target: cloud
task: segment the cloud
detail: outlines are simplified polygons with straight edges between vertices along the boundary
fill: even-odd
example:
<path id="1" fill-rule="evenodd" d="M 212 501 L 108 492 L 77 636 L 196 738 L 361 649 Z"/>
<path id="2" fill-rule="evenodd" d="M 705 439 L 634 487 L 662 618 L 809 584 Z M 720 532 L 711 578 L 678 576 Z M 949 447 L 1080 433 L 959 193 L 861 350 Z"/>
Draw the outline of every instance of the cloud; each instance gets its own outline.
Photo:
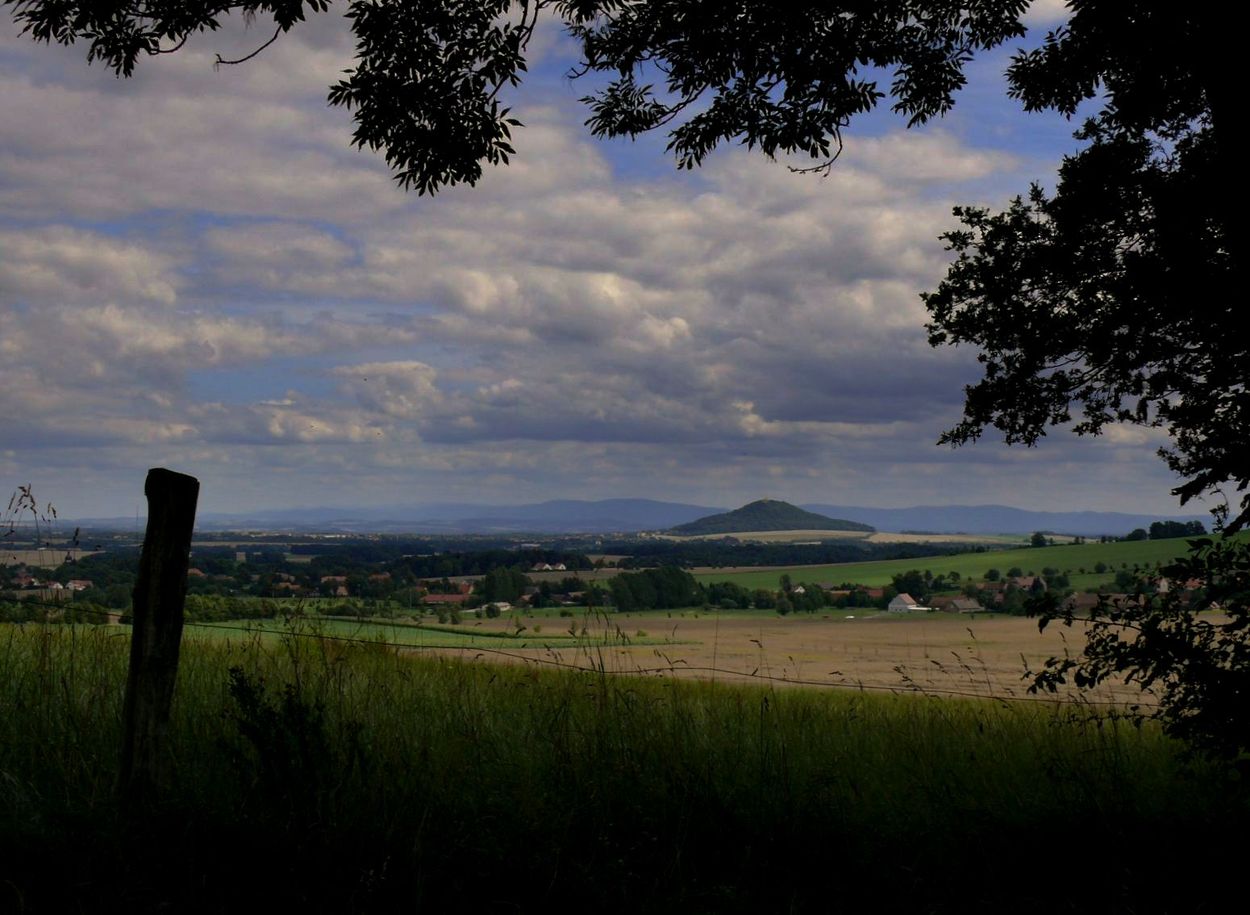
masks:
<path id="1" fill-rule="evenodd" d="M 69 303 L 122 300 L 171 305 L 177 300 L 177 290 L 182 284 L 177 272 L 177 259 L 150 246 L 63 226 L 46 226 L 27 230 L 0 229 L 0 299 L 14 305 L 23 301 Z"/>
<path id="2" fill-rule="evenodd" d="M 379 156 L 350 149 L 348 118 L 324 105 L 324 88 L 351 59 L 351 43 L 338 17 L 316 16 L 248 65 L 212 72 L 213 53 L 251 50 L 261 29 L 196 37 L 186 53 L 146 62 L 129 83 L 83 65 L 80 52 L 0 38 L 0 118 L 17 125 L 0 149 L 0 418 L 15 445 L 4 467 L 60 469 L 64 478 L 105 486 L 159 460 L 195 469 L 224 498 L 246 505 L 317 501 L 308 494 L 353 491 L 355 501 L 391 501 L 397 490 L 480 499 L 643 494 L 728 505 L 766 479 L 787 497 L 825 501 L 985 493 L 1002 501 L 1052 503 L 1063 478 L 1032 455 L 985 448 L 956 453 L 932 447 L 940 431 L 958 419 L 963 386 L 976 377 L 975 353 L 928 348 L 919 293 L 939 281 L 948 259 L 937 236 L 951 225 L 952 202 L 982 199 L 1023 166 L 1012 150 L 973 147 L 943 129 L 854 136 L 827 178 L 799 175 L 740 149 L 722 150 L 694 175 L 674 176 L 667 161 L 647 162 L 588 138 L 565 84 L 549 81 L 518 96 L 518 157 L 480 182 L 426 199 L 398 191 Z M 1050 461 L 1086 470 L 1079 492 L 1164 492 L 1150 440 L 1126 432 L 1097 443 L 1046 443 Z"/>
<path id="3" fill-rule="evenodd" d="M 1032 28 L 1041 27 L 1052 28 L 1069 19 L 1072 13 L 1069 7 L 1069 0 L 1032 0 L 1023 18 L 1024 23 Z"/>
<path id="4" fill-rule="evenodd" d="M 394 361 L 367 363 L 335 367 L 331 373 L 342 379 L 341 387 L 365 409 L 398 418 L 412 418 L 422 415 L 429 407 L 438 403 L 443 398 L 435 383 L 437 372 L 432 366 L 416 361 Z"/>

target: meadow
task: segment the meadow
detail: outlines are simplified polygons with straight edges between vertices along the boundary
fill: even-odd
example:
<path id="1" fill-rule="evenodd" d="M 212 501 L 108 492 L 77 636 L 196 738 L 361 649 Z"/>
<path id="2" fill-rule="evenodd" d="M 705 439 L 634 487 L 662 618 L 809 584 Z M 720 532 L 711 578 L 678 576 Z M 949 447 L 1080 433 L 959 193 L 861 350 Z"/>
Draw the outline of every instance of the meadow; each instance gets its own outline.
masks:
<path id="1" fill-rule="evenodd" d="M 1069 572 L 1073 587 L 1080 589 L 1112 583 L 1116 570 L 1138 566 L 1144 569 L 1166 564 L 1187 552 L 1187 539 L 1173 539 L 1074 544 L 962 553 L 945 556 L 812 566 L 708 569 L 692 570 L 700 582 L 731 581 L 747 588 L 777 588 L 780 576 L 787 573 L 794 582 L 851 582 L 872 587 L 889 585 L 893 576 L 915 569 L 944 575 L 957 571 L 962 578 L 982 579 L 990 568 L 1005 574 L 1011 567 L 1018 567 L 1026 574 L 1038 574 L 1046 566 Z M 1093 572 L 1097 563 L 1104 563 L 1109 569 L 1101 574 Z"/>
<path id="2" fill-rule="evenodd" d="M 562 618 L 555 614 L 545 615 L 536 620 L 532 618 L 505 617 L 496 625 L 483 625 L 495 621 L 475 619 L 472 610 L 466 613 L 467 623 L 454 625 L 422 622 L 346 619 L 311 615 L 287 618 L 214 622 L 187 622 L 184 626 L 184 639 L 247 643 L 257 639 L 273 641 L 293 633 L 346 643 L 381 644 L 418 650 L 429 649 L 477 650 L 505 647 L 509 650 L 581 649 L 620 641 L 626 634 L 613 627 L 597 627 L 592 633 L 584 624 L 585 608 L 577 617 Z M 668 643 L 668 639 L 637 637 L 635 643 L 640 645 Z"/>
<path id="3" fill-rule="evenodd" d="M 474 662 L 301 634 L 185 642 L 169 736 L 170 768 L 161 806 L 143 818 L 119 812 L 113 796 L 128 641 L 121 627 L 0 626 L 0 910 L 15 912 L 435 911 L 802 912 L 903 910 L 920 912 L 1195 911 L 1214 905 L 1224 870 L 1244 855 L 1248 807 L 1241 785 L 1215 766 L 1185 756 L 1153 726 L 1077 704 L 991 701 L 736 685 Z M 1200 849 L 1202 875 L 1184 870 Z"/>

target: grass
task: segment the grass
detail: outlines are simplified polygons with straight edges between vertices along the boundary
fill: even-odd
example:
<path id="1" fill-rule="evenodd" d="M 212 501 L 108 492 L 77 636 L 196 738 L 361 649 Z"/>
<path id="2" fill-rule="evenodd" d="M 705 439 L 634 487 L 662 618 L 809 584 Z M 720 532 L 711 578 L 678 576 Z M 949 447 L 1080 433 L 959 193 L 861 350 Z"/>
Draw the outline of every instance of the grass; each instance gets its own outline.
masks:
<path id="1" fill-rule="evenodd" d="M 423 649 L 438 648 L 461 649 L 500 648 L 514 649 L 591 648 L 612 644 L 620 639 L 623 632 L 620 628 L 589 625 L 584 612 L 570 619 L 565 627 L 534 632 L 540 625 L 530 619 L 516 618 L 519 629 L 478 628 L 481 623 L 470 615 L 460 624 L 415 623 L 368 621 L 313 617 L 267 620 L 212 622 L 189 622 L 185 624 L 185 639 L 247 643 L 259 638 L 272 641 L 293 635 L 310 635 L 343 642 L 376 643 Z M 667 639 L 650 639 L 637 644 L 673 644 Z"/>
<path id="2" fill-rule="evenodd" d="M 1123 567 L 1164 565 L 1187 552 L 1187 539 L 1180 539 L 1074 544 L 955 554 L 946 556 L 826 565 L 777 567 L 736 571 L 701 570 L 695 577 L 702 582 L 732 581 L 744 587 L 777 589 L 780 575 L 788 573 L 794 582 L 852 582 L 872 587 L 889 585 L 893 576 L 912 570 L 931 571 L 935 576 L 955 571 L 964 579 L 982 579 L 989 569 L 996 568 L 1003 574 L 1016 565 L 1027 574 L 1031 571 L 1039 574 L 1044 567 L 1073 572 L 1072 585 L 1078 589 L 1112 583 L 1116 569 Z M 1101 561 L 1110 568 L 1106 573 L 1096 574 L 1092 570 Z M 1081 567 L 1088 571 L 1082 575 L 1075 574 Z"/>
<path id="3" fill-rule="evenodd" d="M 1178 879 L 1174 862 L 1201 846 L 1206 876 L 1244 855 L 1245 840 L 1211 843 L 1212 834 L 1246 835 L 1247 803 L 1215 769 L 1185 761 L 1155 727 L 1096 715 L 1081 706 L 957 701 L 812 690 L 778 690 L 497 666 L 398 654 L 381 646 L 286 636 L 237 641 L 189 640 L 184 649 L 169 737 L 172 767 L 163 810 L 143 821 L 120 816 L 112 801 L 128 640 L 114 628 L 0 626 L 0 911 L 252 911 L 265 907 L 321 912 L 601 910 L 723 912 L 927 911 L 1192 911 L 1214 903 L 1220 880 Z"/>

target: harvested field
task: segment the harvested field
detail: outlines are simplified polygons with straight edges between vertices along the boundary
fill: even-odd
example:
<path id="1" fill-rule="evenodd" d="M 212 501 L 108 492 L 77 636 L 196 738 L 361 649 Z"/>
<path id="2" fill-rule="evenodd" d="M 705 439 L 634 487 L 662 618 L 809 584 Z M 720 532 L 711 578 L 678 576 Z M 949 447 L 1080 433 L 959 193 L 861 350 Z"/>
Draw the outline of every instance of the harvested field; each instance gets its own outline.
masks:
<path id="1" fill-rule="evenodd" d="M 868 616 L 836 614 L 827 615 L 717 614 L 684 611 L 610 615 L 606 624 L 619 634 L 604 647 L 602 618 L 584 623 L 590 631 L 600 628 L 600 644 L 592 648 L 561 648 L 508 652 L 500 660 L 550 662 L 595 667 L 622 674 L 665 675 L 731 682 L 748 682 L 764 678 L 775 684 L 851 687 L 872 690 L 1009 697 L 1027 697 L 1023 674 L 1026 664 L 1037 669 L 1048 657 L 1078 651 L 1085 641 L 1081 631 L 1053 625 L 1040 634 L 1035 619 L 991 615 L 971 617 L 942 614 L 889 614 L 870 610 Z M 1095 699 L 1120 702 L 1143 702 L 1143 696 L 1136 688 L 1117 685 L 1102 689 Z M 640 632 L 651 641 L 663 636 L 674 644 L 661 646 L 628 644 Z M 513 624 L 496 619 L 489 624 L 504 629 Z"/>
<path id="2" fill-rule="evenodd" d="M 94 555 L 99 552 L 77 548 L 54 547 L 39 549 L 21 549 L 0 551 L 0 564 L 13 565 L 23 565 L 41 568 L 54 568 L 69 560 L 75 561 L 88 556 Z"/>

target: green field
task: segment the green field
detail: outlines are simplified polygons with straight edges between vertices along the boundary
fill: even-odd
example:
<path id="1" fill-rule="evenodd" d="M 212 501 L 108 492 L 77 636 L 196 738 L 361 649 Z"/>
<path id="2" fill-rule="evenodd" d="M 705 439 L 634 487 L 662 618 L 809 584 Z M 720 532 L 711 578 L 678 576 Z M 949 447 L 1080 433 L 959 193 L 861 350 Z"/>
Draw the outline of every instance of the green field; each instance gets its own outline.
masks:
<path id="1" fill-rule="evenodd" d="M 456 649 L 507 650 L 596 647 L 614 644 L 626 639 L 632 644 L 673 644 L 662 638 L 639 637 L 635 632 L 599 625 L 587 626 L 584 611 L 575 617 L 563 618 L 552 612 L 549 621 L 516 618 L 521 629 L 512 626 L 502 632 L 499 627 L 479 628 L 479 623 L 471 618 L 458 625 L 395 623 L 307 617 L 291 621 L 277 620 L 249 620 L 218 622 L 186 622 L 183 640 L 243 644 L 260 641 L 271 644 L 284 638 L 314 637 L 345 644 L 382 645 L 426 649 L 441 648 Z"/>
<path id="2" fill-rule="evenodd" d="M 1079 589 L 1112 583 L 1116 569 L 1137 565 L 1143 568 L 1166 564 L 1186 552 L 1188 540 L 1180 539 L 1075 544 L 955 554 L 947 556 L 827 565 L 782 567 L 736 571 L 701 570 L 695 575 L 700 582 L 732 581 L 744 587 L 776 589 L 781 574 L 789 574 L 793 582 L 852 582 L 872 587 L 890 585 L 892 576 L 915 569 L 931 571 L 934 575 L 958 572 L 961 578 L 981 579 L 993 567 L 1005 574 L 1009 568 L 1019 566 L 1025 574 L 1040 573 L 1043 568 L 1052 567 L 1070 574 L 1072 586 Z M 1098 562 L 1106 563 L 1111 569 L 1102 575 L 1092 572 Z"/>

